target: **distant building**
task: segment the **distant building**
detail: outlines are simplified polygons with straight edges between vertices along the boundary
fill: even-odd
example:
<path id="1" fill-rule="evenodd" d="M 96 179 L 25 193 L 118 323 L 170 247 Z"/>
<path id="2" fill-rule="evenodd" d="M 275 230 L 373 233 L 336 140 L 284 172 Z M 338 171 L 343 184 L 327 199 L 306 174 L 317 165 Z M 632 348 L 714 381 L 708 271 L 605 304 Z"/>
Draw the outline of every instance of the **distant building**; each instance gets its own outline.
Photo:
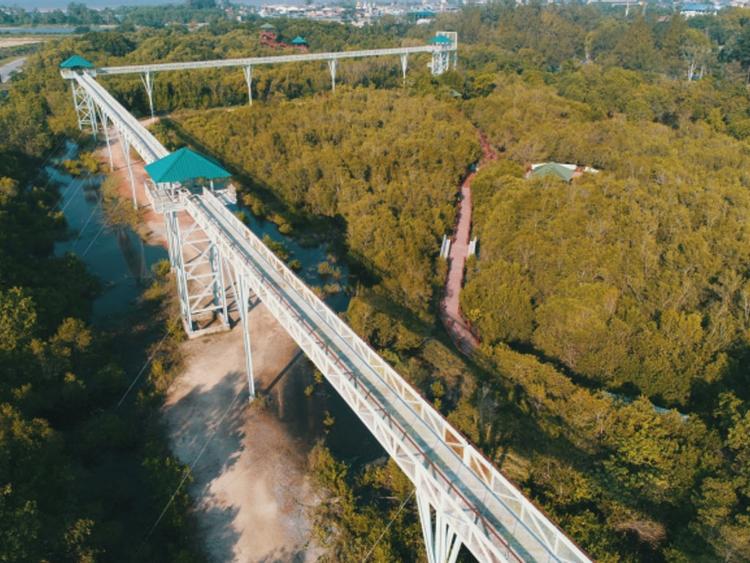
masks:
<path id="1" fill-rule="evenodd" d="M 716 15 L 718 9 L 714 4 L 704 3 L 686 3 L 682 5 L 680 12 L 684 17 L 689 18 L 697 16 Z"/>

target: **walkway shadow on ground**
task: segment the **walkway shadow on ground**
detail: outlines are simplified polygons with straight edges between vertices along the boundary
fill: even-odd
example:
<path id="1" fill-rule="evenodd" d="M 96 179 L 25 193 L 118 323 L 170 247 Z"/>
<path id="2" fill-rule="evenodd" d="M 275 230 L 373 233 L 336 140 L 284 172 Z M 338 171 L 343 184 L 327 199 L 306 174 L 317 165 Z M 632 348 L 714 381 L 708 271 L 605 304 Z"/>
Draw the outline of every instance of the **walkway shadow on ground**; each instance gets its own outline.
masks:
<path id="1" fill-rule="evenodd" d="M 303 563 L 305 560 L 305 551 L 299 550 L 290 550 L 286 548 L 281 548 L 270 553 L 257 560 L 257 563 Z"/>
<path id="2" fill-rule="evenodd" d="M 173 451 L 181 461 L 192 468 L 193 482 L 189 487 L 189 493 L 194 500 L 198 511 L 207 514 L 200 528 L 211 530 L 210 541 L 206 543 L 214 561 L 233 561 L 234 549 L 241 536 L 232 526 L 239 510 L 231 506 L 226 507 L 214 506 L 202 510 L 201 503 L 211 500 L 210 486 L 212 482 L 232 467 L 239 459 L 245 434 L 243 426 L 248 405 L 248 395 L 244 375 L 235 371 L 228 373 L 213 387 L 200 386 L 193 389 L 175 403 L 164 408 L 164 416 L 169 425 Z"/>

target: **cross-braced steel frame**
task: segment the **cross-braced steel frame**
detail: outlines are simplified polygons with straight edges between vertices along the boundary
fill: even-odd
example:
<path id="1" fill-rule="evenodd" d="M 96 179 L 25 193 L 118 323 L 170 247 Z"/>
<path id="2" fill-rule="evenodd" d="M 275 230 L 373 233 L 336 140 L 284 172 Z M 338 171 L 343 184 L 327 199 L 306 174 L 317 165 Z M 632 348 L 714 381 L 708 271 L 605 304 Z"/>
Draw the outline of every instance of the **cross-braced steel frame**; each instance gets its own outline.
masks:
<path id="1" fill-rule="evenodd" d="M 321 372 L 414 484 L 429 563 L 453 563 L 463 545 L 482 562 L 530 561 L 589 562 L 589 558 L 486 459 L 415 390 L 309 289 L 263 242 L 226 208 L 224 201 L 207 188 L 200 194 L 158 185 L 154 189 L 161 190 L 171 265 L 176 275 L 182 315 L 188 334 L 201 335 L 206 317 L 216 326 L 229 326 L 232 299 L 241 323 L 250 397 L 255 396 L 248 308 L 253 298 L 263 303 Z M 71 80 L 80 126 L 88 125 L 97 130 L 97 113 L 107 135 L 110 127 L 148 163 L 169 154 L 160 143 L 87 73 L 65 71 L 62 76 Z M 404 74 L 407 61 L 402 60 Z"/>

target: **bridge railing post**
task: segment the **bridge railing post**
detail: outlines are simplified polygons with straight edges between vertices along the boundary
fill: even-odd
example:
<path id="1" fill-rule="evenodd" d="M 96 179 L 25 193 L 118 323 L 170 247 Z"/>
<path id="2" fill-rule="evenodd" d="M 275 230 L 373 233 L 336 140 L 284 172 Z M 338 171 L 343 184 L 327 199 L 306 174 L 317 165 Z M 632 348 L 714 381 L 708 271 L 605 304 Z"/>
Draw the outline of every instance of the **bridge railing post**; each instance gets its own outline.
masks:
<path id="1" fill-rule="evenodd" d="M 114 170 L 113 156 L 111 148 L 111 144 L 109 132 L 109 123 L 108 119 L 106 115 L 103 111 L 99 111 L 101 126 L 105 136 L 105 139 L 108 155 L 110 171 Z"/>
<path id="2" fill-rule="evenodd" d="M 193 321 L 191 313 L 190 298 L 188 291 L 188 285 L 186 267 L 186 260 L 184 254 L 184 248 L 183 239 L 180 227 L 179 217 L 177 211 L 170 211 L 168 218 L 171 224 L 168 228 L 172 231 L 172 235 L 174 243 L 175 273 L 177 280 L 178 295 L 180 303 L 180 307 L 184 325 L 186 331 L 190 337 L 194 331 L 193 326 Z"/>

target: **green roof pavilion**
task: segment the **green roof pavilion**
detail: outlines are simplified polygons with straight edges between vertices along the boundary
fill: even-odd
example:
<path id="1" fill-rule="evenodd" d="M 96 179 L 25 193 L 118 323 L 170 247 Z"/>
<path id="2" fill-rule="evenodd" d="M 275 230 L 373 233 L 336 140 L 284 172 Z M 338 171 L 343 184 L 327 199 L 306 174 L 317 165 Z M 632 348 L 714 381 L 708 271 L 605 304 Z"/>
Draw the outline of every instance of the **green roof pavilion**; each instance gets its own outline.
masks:
<path id="1" fill-rule="evenodd" d="M 60 68 L 65 69 L 77 69 L 84 68 L 88 69 L 95 68 L 93 64 L 82 57 L 78 55 L 73 55 L 64 61 L 60 64 Z"/>
<path id="2" fill-rule="evenodd" d="M 303 45 L 307 45 L 307 43 L 305 39 L 300 36 L 297 36 L 290 42 L 294 45 L 299 46 Z"/>
<path id="3" fill-rule="evenodd" d="M 260 26 L 260 29 L 267 31 L 270 30 L 274 30 L 275 28 L 272 24 L 268 23 L 265 23 Z"/>
<path id="4" fill-rule="evenodd" d="M 144 166 L 146 171 L 155 183 L 180 183 L 200 178 L 211 179 L 231 177 L 231 174 L 211 159 L 193 151 L 187 147 L 183 147 L 161 159 Z"/>
<path id="5" fill-rule="evenodd" d="M 530 177 L 539 178 L 537 177 L 555 176 L 569 183 L 574 176 L 575 170 L 554 162 L 550 162 L 541 165 L 533 169 L 530 174 Z"/>
<path id="6" fill-rule="evenodd" d="M 436 35 L 438 36 L 433 37 L 430 41 L 431 44 L 440 45 L 451 45 L 453 41 L 449 38 L 445 36 L 441 35 Z"/>

